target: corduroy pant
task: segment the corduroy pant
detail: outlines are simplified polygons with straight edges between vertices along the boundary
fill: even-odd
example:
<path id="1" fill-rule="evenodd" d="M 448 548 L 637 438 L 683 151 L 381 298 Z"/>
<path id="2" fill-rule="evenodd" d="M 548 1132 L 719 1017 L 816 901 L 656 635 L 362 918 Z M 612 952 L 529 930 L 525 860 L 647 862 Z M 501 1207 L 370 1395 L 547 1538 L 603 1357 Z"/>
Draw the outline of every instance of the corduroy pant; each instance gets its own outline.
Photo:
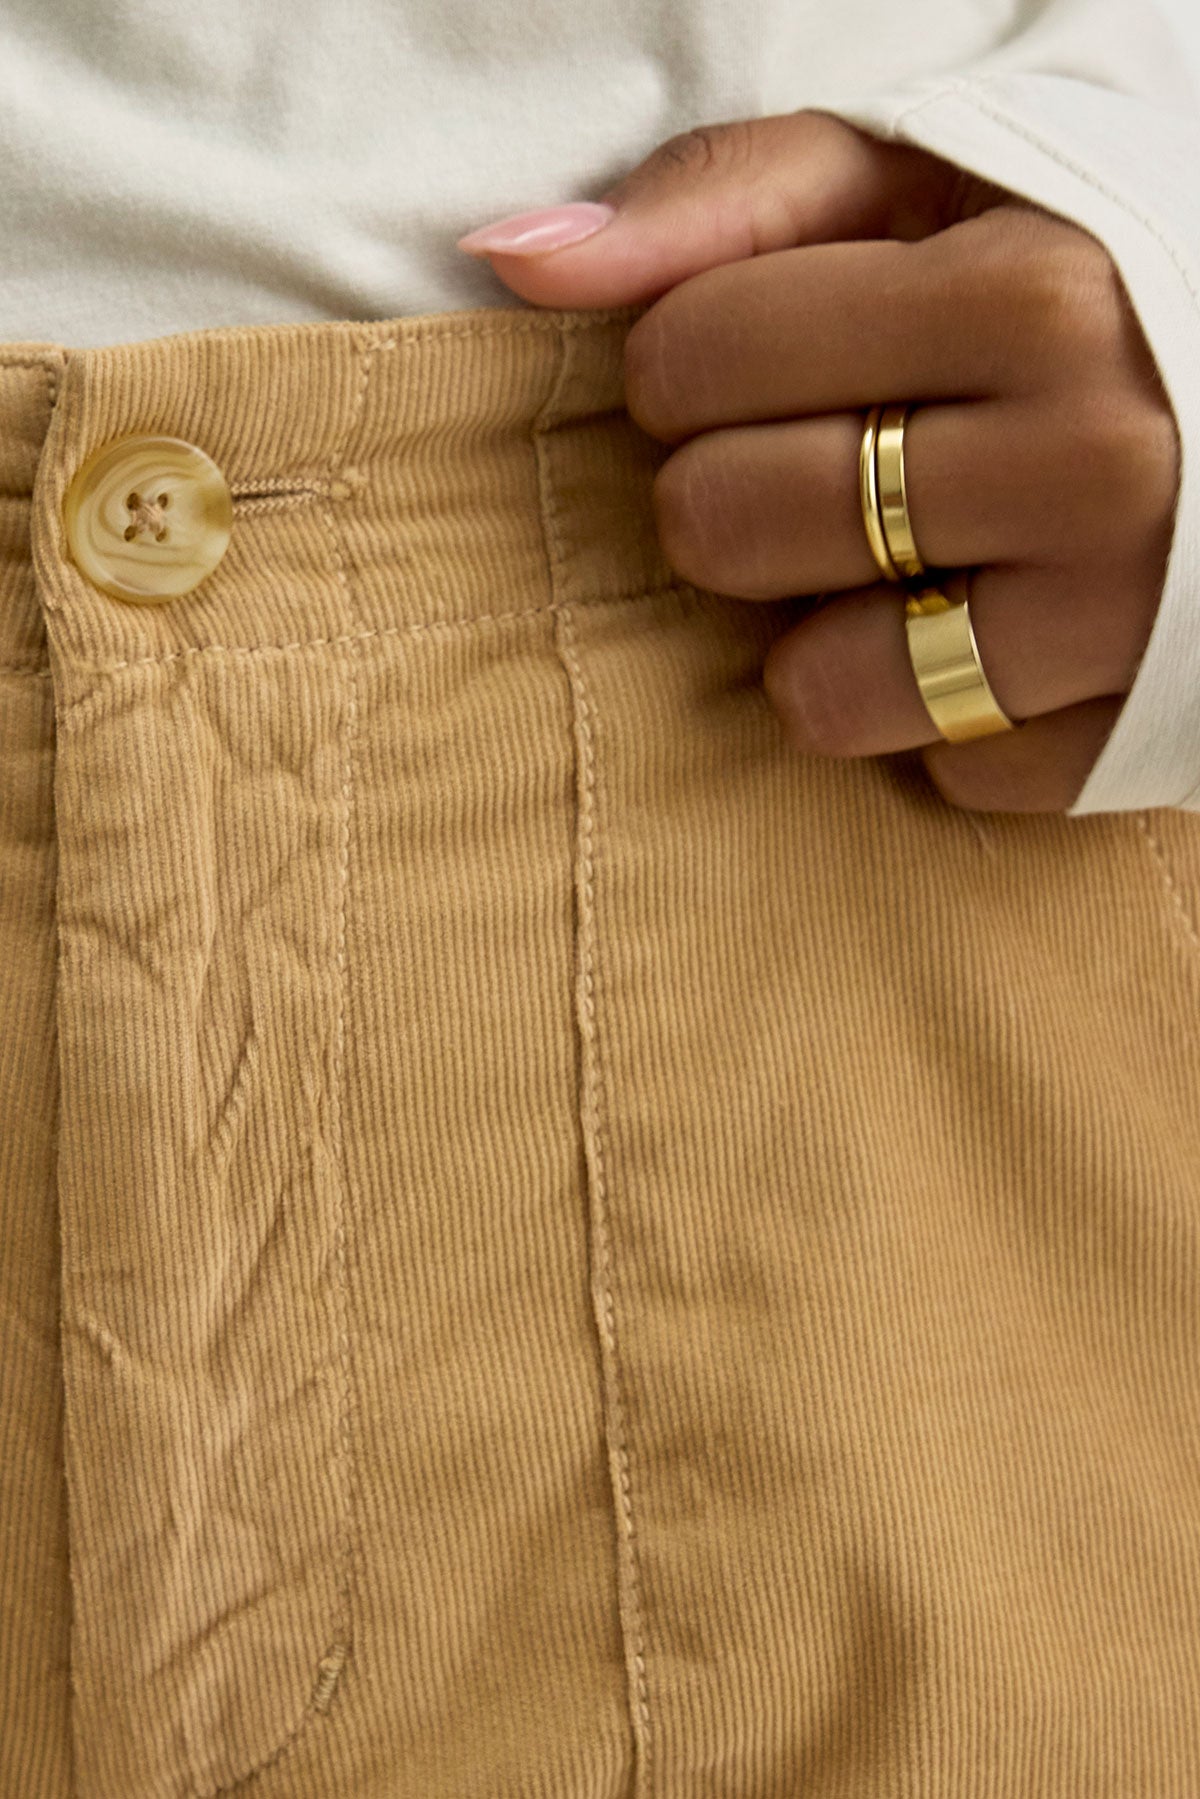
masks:
<path id="1" fill-rule="evenodd" d="M 512 310 L 214 330 L 102 348 L 0 346 L 0 1783 L 13 1799 L 1171 1799 L 1200 1794 L 1200 816 L 1170 811 L 1085 817 L 970 814 L 943 801 L 914 757 L 841 760 L 796 753 L 761 688 L 763 656 L 803 603 L 748 603 L 689 586 L 666 565 L 653 527 L 652 476 L 667 454 L 622 409 L 622 340 L 636 313 Z M 99 445 L 131 433 L 174 435 L 206 450 L 235 494 L 227 554 L 194 592 L 159 606 L 127 605 L 92 586 L 69 559 L 60 508 L 73 473 Z"/>

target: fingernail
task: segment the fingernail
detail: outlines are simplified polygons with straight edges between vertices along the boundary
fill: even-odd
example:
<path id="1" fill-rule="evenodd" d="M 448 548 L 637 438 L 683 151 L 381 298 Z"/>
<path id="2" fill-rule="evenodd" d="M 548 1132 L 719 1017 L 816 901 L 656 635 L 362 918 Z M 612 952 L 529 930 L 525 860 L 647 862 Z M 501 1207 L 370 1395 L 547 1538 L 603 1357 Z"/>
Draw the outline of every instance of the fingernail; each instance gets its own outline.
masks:
<path id="1" fill-rule="evenodd" d="M 603 228 L 615 215 L 615 208 L 606 204 L 581 202 L 516 215 L 496 222 L 457 240 L 457 247 L 471 254 L 498 251 L 518 255 L 536 255 L 583 241 Z"/>

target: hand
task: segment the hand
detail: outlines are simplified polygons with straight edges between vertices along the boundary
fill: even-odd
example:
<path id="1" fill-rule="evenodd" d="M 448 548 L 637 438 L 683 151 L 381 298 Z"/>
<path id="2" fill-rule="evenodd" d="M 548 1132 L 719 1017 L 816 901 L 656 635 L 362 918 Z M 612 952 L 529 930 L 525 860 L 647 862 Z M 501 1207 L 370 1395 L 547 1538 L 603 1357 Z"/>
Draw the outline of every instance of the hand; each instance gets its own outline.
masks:
<path id="1" fill-rule="evenodd" d="M 641 429 L 676 448 L 655 477 L 653 510 L 665 557 L 687 582 L 747 601 L 811 595 L 820 602 L 770 646 L 763 688 L 797 749 L 842 757 L 919 750 L 934 787 L 953 805 L 982 811 L 1063 812 L 1075 801 L 1129 693 L 1158 611 L 1172 538 L 1181 464 L 1177 430 L 1152 357 L 1110 255 L 1090 234 L 912 147 L 884 143 L 820 112 L 801 112 L 697 129 L 670 140 L 603 197 L 616 216 L 586 240 L 564 249 L 489 253 L 497 276 L 525 300 L 549 307 L 604 307 L 653 302 L 626 337 L 626 406 Z M 906 440 L 907 489 L 918 546 L 951 600 L 968 597 L 981 660 L 998 703 L 1020 729 L 949 745 L 930 721 L 908 658 L 902 590 L 879 580 L 859 510 L 858 457 L 866 409 L 877 403 L 914 403 Z"/>

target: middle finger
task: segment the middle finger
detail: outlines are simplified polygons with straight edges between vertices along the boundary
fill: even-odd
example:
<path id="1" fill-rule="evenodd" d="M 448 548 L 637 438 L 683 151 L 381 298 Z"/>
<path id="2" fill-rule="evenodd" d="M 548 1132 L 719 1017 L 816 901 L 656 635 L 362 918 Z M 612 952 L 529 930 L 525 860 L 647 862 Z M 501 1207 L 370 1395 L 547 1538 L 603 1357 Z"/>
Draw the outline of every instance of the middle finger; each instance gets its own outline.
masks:
<path id="1" fill-rule="evenodd" d="M 881 578 L 867 541 L 859 493 L 858 463 L 865 418 L 859 413 L 715 430 L 687 442 L 659 468 L 652 488 L 657 530 L 666 559 L 686 580 L 733 597 L 763 600 L 852 589 Z M 929 569 L 1066 560 L 1075 541 L 1094 549 L 1112 521 L 1108 483 L 1080 477 L 1079 450 L 1063 428 L 1032 419 L 1030 402 L 993 401 L 919 408 L 910 416 L 905 437 L 906 484 L 912 526 L 920 554 Z M 1106 506 L 1098 510 L 1091 496 L 1103 493 Z"/>

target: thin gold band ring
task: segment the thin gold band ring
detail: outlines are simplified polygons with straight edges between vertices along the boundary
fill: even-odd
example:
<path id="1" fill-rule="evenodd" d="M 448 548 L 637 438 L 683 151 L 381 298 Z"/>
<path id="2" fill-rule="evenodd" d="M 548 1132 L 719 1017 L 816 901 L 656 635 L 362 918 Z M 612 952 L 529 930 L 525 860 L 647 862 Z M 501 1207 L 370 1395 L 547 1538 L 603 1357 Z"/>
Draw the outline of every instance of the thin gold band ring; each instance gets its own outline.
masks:
<path id="1" fill-rule="evenodd" d="M 872 554 L 885 580 L 904 585 L 908 595 L 905 608 L 906 639 L 913 672 L 932 723 L 944 739 L 957 743 L 1016 728 L 995 699 L 981 662 L 967 602 L 952 602 L 941 590 L 926 583 L 927 571 L 917 547 L 908 508 L 905 466 L 905 433 L 912 405 L 874 406 L 867 415 L 860 448 L 860 494 L 864 524 Z"/>
<path id="2" fill-rule="evenodd" d="M 905 580 L 919 579 L 927 571 L 917 548 L 908 507 L 905 464 L 905 432 L 912 409 L 909 405 L 885 407 L 877 428 L 876 462 L 879 515 L 890 561 Z"/>
<path id="3" fill-rule="evenodd" d="M 876 405 L 868 414 L 860 448 L 860 496 L 864 523 L 870 547 L 878 567 L 886 580 L 898 583 L 903 579 L 890 554 L 882 520 L 878 479 L 877 447 L 879 427 L 884 408 Z"/>

